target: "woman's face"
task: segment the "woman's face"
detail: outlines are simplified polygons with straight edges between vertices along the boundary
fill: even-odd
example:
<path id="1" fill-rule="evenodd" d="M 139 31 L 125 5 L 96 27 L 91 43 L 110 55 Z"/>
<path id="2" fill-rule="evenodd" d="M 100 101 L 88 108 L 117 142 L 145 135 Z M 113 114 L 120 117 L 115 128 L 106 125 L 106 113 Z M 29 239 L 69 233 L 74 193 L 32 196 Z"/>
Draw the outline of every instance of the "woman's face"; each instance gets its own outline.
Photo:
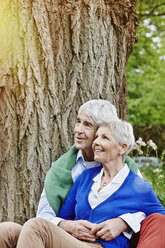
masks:
<path id="1" fill-rule="evenodd" d="M 106 163 L 110 161 L 115 161 L 118 156 L 122 157 L 123 150 L 121 144 L 120 146 L 112 135 L 112 133 L 110 129 L 107 125 L 105 125 L 100 127 L 99 128 L 96 133 L 95 139 L 92 146 L 94 153 L 94 160 L 98 161 L 102 163 Z"/>

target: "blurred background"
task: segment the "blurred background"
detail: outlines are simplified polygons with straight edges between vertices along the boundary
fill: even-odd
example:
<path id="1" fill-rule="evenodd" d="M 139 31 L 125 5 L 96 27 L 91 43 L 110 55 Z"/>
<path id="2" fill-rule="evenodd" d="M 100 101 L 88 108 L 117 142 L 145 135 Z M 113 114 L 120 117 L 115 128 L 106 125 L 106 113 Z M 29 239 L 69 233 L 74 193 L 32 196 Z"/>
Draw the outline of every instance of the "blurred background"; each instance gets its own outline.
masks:
<path id="1" fill-rule="evenodd" d="M 128 117 L 130 122 L 134 125 L 136 138 L 141 137 L 146 141 L 152 138 L 157 145 L 159 156 L 164 149 L 165 137 L 165 1 L 159 0 L 139 0 L 137 7 L 138 24 L 137 33 L 137 40 L 133 52 L 130 57 L 127 64 L 127 74 L 128 96 Z"/>
<path id="2" fill-rule="evenodd" d="M 133 52 L 130 57 L 127 64 L 127 75 L 128 97 L 128 119 L 133 125 L 137 143 L 135 149 L 132 153 L 134 158 L 141 168 L 142 173 L 145 178 L 152 183 L 153 187 L 163 204 L 165 205 L 165 164 L 164 160 L 165 148 L 165 0 L 139 0 L 137 7 L 138 24 L 137 31 L 137 40 Z"/>

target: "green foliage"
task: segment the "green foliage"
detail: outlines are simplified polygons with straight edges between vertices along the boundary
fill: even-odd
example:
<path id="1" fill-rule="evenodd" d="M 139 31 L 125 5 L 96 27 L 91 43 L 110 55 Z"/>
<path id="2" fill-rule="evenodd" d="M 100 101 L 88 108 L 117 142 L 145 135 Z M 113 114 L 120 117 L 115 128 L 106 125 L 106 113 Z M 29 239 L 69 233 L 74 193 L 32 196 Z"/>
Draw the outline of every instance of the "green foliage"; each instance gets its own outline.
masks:
<path id="1" fill-rule="evenodd" d="M 140 170 L 144 179 L 145 179 L 151 184 L 154 191 L 157 196 L 161 202 L 164 207 L 165 207 L 165 191 L 164 187 L 165 179 L 165 150 L 163 150 L 161 155 L 160 156 L 160 163 L 156 166 L 152 166 L 151 164 L 147 163 L 145 165 L 139 164 Z M 139 139 L 136 141 L 134 146 L 130 154 L 132 156 L 136 156 L 132 158 L 134 158 L 142 155 L 143 156 L 147 157 L 152 153 L 150 152 L 154 151 L 156 157 L 158 157 L 157 151 L 158 149 L 157 145 L 151 140 L 145 142 L 140 136 Z"/>
<path id="2" fill-rule="evenodd" d="M 159 0 L 139 0 L 137 7 L 137 14 L 139 18 L 139 26 L 137 29 L 138 42 L 135 44 L 133 52 L 130 57 L 127 64 L 127 74 L 128 96 L 128 119 L 136 128 L 140 127 L 139 130 L 135 131 L 139 136 L 139 131 L 142 138 L 144 133 L 147 129 L 151 134 L 150 139 L 153 133 L 157 144 L 159 139 L 162 139 L 163 146 L 160 150 L 164 150 L 160 155 L 160 159 L 163 161 L 165 156 L 163 130 L 160 135 L 158 129 L 162 130 L 165 125 L 165 64 L 165 1 Z M 147 167 L 141 167 L 140 171 L 141 171 L 143 178 L 150 182 L 155 192 L 163 205 L 165 206 L 165 191 L 164 187 L 165 179 L 165 163 L 162 162 L 159 166 L 153 167 L 149 163 Z M 131 153 L 134 156 L 150 156 L 151 154 L 158 157 L 158 149 L 157 145 L 150 141 L 146 142 L 139 138 L 134 149 Z M 157 134 L 155 129 L 153 132 L 153 127 L 157 128 Z"/>
<path id="3" fill-rule="evenodd" d="M 139 26 L 137 32 L 138 42 L 135 44 L 133 53 L 131 55 L 127 64 L 127 73 L 128 95 L 128 109 L 129 113 L 128 117 L 130 122 L 137 125 L 140 124 L 145 126 L 151 124 L 165 124 L 164 110 L 165 108 L 165 41 L 165 3 L 162 3 L 162 1 L 140 1 L 137 7 L 137 11 L 139 18 Z M 159 14 L 164 12 L 164 16 L 159 16 Z M 155 11 L 153 10 L 155 5 Z"/>
<path id="4" fill-rule="evenodd" d="M 150 166 L 147 168 L 146 169 L 142 168 L 140 170 L 144 179 L 145 179 L 150 183 L 151 183 L 153 189 L 155 193 L 161 202 L 164 207 L 165 207 L 165 193 L 164 189 L 165 175 L 165 164 L 163 164 L 153 169 L 154 168 Z"/>
<path id="5" fill-rule="evenodd" d="M 139 138 L 137 137 L 142 137 L 144 141 L 152 139 L 157 145 L 158 147 L 157 152 L 159 157 L 160 157 L 162 153 L 165 148 L 165 125 L 161 124 L 152 124 L 151 122 L 151 124 L 144 126 L 144 124 L 142 125 L 138 125 L 134 124 L 134 133 L 137 140 Z M 155 156 L 155 151 L 152 150 L 150 154 L 150 156 Z"/>

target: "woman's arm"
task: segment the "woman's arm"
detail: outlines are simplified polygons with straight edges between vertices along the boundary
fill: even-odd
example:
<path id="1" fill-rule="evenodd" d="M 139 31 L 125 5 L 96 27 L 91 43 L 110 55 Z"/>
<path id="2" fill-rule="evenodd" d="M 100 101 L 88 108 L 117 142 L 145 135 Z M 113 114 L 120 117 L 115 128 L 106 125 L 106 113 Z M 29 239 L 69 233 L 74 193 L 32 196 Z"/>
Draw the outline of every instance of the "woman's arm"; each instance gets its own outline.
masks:
<path id="1" fill-rule="evenodd" d="M 145 212 L 146 216 L 147 216 L 154 213 L 159 213 L 165 215 L 165 208 L 164 208 L 159 200 L 155 194 L 151 186 L 148 182 L 145 181 L 145 191 L 147 191 L 143 193 L 143 203 L 145 208 Z"/>
<path id="2" fill-rule="evenodd" d="M 76 195 L 78 186 L 80 181 L 80 177 L 82 176 L 79 176 L 72 187 L 66 199 L 66 200 L 60 210 L 58 215 L 61 219 L 62 218 L 66 220 L 62 220 L 58 225 L 58 226 L 78 239 L 93 242 L 96 240 L 96 236 L 92 234 L 91 233 L 91 229 L 96 225 L 86 220 L 74 220 L 75 216 L 75 215 Z"/>
<path id="3" fill-rule="evenodd" d="M 80 175 L 75 182 L 70 191 L 64 203 L 60 209 L 58 215 L 58 217 L 62 218 L 66 220 L 74 220 L 75 216 L 75 212 L 76 198 L 77 191 L 81 176 L 82 175 Z"/>

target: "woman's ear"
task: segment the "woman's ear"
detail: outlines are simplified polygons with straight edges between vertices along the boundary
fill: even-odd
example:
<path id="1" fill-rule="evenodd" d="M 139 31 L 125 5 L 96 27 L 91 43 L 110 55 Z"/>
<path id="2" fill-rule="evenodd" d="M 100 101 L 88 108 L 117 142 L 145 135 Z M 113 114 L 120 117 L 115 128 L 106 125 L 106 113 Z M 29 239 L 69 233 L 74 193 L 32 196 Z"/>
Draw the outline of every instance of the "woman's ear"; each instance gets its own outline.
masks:
<path id="1" fill-rule="evenodd" d="M 122 144 L 121 147 L 121 154 L 122 156 L 125 152 L 127 148 L 127 144 Z"/>

